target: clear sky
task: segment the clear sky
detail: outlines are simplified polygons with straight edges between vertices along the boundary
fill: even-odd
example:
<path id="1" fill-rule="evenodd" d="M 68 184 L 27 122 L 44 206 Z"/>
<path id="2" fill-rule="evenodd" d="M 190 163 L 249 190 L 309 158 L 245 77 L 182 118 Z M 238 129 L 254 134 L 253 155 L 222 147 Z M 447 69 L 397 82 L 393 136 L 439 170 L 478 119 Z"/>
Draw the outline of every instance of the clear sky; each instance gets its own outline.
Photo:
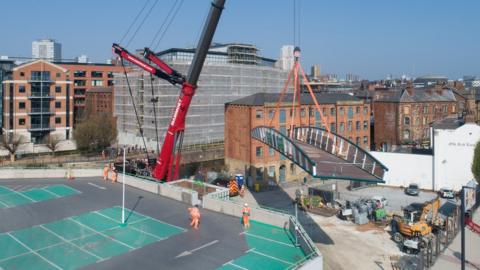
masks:
<path id="1" fill-rule="evenodd" d="M 352 0 L 298 0 L 300 4 L 300 43 L 304 68 L 308 70 L 311 64 L 320 64 L 322 73 L 336 73 L 342 76 L 347 73 L 353 73 L 369 79 L 381 79 L 388 74 L 418 76 L 428 74 L 445 75 L 455 79 L 465 75 L 480 75 L 480 0 L 370 0 L 366 1 Z M 63 58 L 72 58 L 85 53 L 92 61 L 102 62 L 111 57 L 111 44 L 120 40 L 146 0 L 129 1 L 125 0 L 82 0 L 78 1 L 62 0 L 12 0 L 1 2 L 2 24 L 0 31 L 0 55 L 19 56 L 31 56 L 31 41 L 46 37 L 55 39 L 62 43 Z M 264 57 L 278 58 L 281 45 L 293 44 L 293 0 L 226 0 L 226 8 L 222 16 L 214 41 L 219 42 L 236 42 L 256 44 L 261 49 Z M 185 0 L 176 17 L 162 40 L 158 49 L 192 46 L 196 43 L 209 7 L 210 0 Z M 149 45 L 175 0 L 158 0 L 157 4 L 131 44 L 128 49 L 142 48 Z"/>

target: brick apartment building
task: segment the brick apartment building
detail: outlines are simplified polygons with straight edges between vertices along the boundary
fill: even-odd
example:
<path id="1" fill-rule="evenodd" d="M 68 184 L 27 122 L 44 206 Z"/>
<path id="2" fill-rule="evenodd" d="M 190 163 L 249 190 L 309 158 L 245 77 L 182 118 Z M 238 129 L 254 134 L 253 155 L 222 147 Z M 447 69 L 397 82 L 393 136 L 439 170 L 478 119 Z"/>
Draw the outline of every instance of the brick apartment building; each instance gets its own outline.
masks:
<path id="1" fill-rule="evenodd" d="M 87 92 L 97 88 L 102 89 L 111 88 L 113 92 L 114 76 L 113 74 L 123 72 L 123 67 L 110 64 L 88 63 L 79 63 L 73 62 L 69 63 L 63 62 L 57 64 L 70 71 L 71 80 L 73 81 L 74 109 L 73 107 L 74 115 L 74 123 L 76 123 L 79 116 L 86 110 L 86 102 Z M 113 103 L 113 95 L 109 95 L 112 99 L 112 105 Z"/>
<path id="2" fill-rule="evenodd" d="M 3 124 L 2 128 L 4 133 L 15 133 L 24 136 L 26 140 L 36 144 L 42 143 L 45 136 L 52 133 L 59 134 L 62 139 L 71 139 L 73 118 L 73 92 L 72 94 L 73 83 L 70 79 L 68 71 L 66 68 L 60 66 L 44 60 L 37 60 L 20 65 L 12 69 L 11 79 L 3 80 Z"/>
<path id="3" fill-rule="evenodd" d="M 269 181 L 282 182 L 301 178 L 305 175 L 301 169 L 275 151 L 264 144 L 250 137 L 251 129 L 260 126 L 268 126 L 273 117 L 271 126 L 287 135 L 293 112 L 292 105 L 293 94 L 287 94 L 279 108 L 279 112 L 275 112 L 277 103 L 279 99 L 279 94 L 273 93 L 258 93 L 225 104 L 225 162 L 231 172 L 245 172 L 246 176 L 251 176 L 254 182 L 265 186 Z M 323 114 L 332 131 L 349 139 L 365 149 L 369 149 L 370 143 L 370 105 L 361 100 L 347 94 L 317 93 L 316 96 Z M 300 125 L 322 126 L 320 114 L 316 109 L 313 100 L 309 94 L 301 94 L 301 108 L 296 107 L 296 115 L 300 115 Z"/>
<path id="4" fill-rule="evenodd" d="M 86 113 L 104 113 L 110 116 L 113 116 L 113 109 L 114 105 L 113 94 L 113 90 L 110 86 L 106 88 L 95 88 L 90 90 L 86 92 L 86 97 L 85 101 L 86 107 Z"/>
<path id="5" fill-rule="evenodd" d="M 387 96 L 382 97 L 374 101 L 375 105 L 374 116 L 374 143 L 377 150 L 391 151 L 395 147 L 401 145 L 428 145 L 430 138 L 430 124 L 436 121 L 451 116 L 455 116 L 459 113 L 457 99 L 454 92 L 450 89 L 441 87 L 427 88 L 411 88 L 396 91 Z"/>

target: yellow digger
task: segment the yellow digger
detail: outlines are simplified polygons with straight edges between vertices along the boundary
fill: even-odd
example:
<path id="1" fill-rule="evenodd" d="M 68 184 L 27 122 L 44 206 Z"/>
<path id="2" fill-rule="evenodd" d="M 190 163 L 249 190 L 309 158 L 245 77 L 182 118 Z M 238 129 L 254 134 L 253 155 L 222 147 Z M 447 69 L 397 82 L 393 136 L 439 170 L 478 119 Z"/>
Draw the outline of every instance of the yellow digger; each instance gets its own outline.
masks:
<path id="1" fill-rule="evenodd" d="M 426 247 L 431 239 L 433 230 L 442 226 L 444 222 L 439 218 L 438 211 L 440 207 L 440 198 L 438 197 L 432 200 L 422 203 L 412 203 L 403 209 L 403 217 L 396 216 L 392 221 L 393 240 L 404 248 L 408 252 L 412 251 L 416 252 Z"/>

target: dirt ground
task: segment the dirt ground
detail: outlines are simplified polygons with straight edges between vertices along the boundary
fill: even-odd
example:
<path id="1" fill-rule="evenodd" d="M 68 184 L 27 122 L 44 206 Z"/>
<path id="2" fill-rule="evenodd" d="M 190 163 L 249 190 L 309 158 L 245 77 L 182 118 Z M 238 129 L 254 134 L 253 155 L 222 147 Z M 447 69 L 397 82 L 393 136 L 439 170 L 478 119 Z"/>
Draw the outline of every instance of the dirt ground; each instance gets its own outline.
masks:
<path id="1" fill-rule="evenodd" d="M 395 243 L 391 240 L 387 228 L 383 228 L 371 223 L 363 225 L 356 225 L 349 221 L 344 221 L 334 217 L 324 218 L 326 217 L 312 216 L 312 217 L 333 241 L 335 245 L 330 245 L 316 244 L 322 253 L 324 260 L 324 269 L 328 270 L 339 269 L 392 269 L 390 260 L 390 256 L 402 255 Z"/>

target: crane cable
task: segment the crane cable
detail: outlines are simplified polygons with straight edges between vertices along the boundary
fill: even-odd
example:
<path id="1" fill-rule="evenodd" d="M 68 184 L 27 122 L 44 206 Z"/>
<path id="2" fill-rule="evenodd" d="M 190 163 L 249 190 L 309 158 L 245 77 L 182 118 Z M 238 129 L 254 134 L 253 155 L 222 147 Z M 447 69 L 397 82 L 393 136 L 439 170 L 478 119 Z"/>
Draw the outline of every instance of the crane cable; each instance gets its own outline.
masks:
<path id="1" fill-rule="evenodd" d="M 135 103 L 131 88 L 129 81 L 124 63 L 124 61 L 122 57 L 120 57 L 120 61 L 122 65 L 128 88 L 135 114 L 137 122 L 142 139 L 144 145 L 147 158 L 148 161 L 149 159 L 149 157 L 146 143 L 144 135 L 143 130 L 138 114 Z"/>
<path id="2" fill-rule="evenodd" d="M 157 31 L 154 37 L 151 42 L 150 47 L 155 51 L 158 47 L 164 36 L 168 30 L 171 24 L 174 20 L 180 8 L 183 4 L 184 0 L 176 0 L 168 12 L 168 14 Z M 155 43 L 155 42 L 159 36 L 159 40 Z M 155 47 L 152 47 L 155 44 Z"/>
<path id="3" fill-rule="evenodd" d="M 135 37 L 138 32 L 145 22 L 146 20 L 149 16 L 158 2 L 158 0 L 155 0 L 154 4 L 152 6 L 149 11 L 148 11 L 146 15 L 138 26 L 133 34 L 133 35 L 129 40 L 126 45 L 127 48 L 131 42 Z"/>
<path id="4" fill-rule="evenodd" d="M 139 17 L 143 12 L 147 5 L 150 1 L 151 0 L 147 0 L 141 9 L 137 14 L 133 21 L 130 25 L 127 30 L 122 37 L 119 43 L 121 44 L 128 34 L 133 26 L 137 21 Z"/>
<path id="5" fill-rule="evenodd" d="M 160 153 L 159 148 L 159 140 L 158 129 L 156 111 L 156 104 L 158 101 L 158 97 L 155 97 L 153 87 L 153 81 L 154 79 L 151 73 L 150 76 L 150 80 L 152 97 L 151 100 L 153 108 L 154 118 L 155 129 L 156 137 L 156 142 L 157 154 L 159 154 Z"/>

